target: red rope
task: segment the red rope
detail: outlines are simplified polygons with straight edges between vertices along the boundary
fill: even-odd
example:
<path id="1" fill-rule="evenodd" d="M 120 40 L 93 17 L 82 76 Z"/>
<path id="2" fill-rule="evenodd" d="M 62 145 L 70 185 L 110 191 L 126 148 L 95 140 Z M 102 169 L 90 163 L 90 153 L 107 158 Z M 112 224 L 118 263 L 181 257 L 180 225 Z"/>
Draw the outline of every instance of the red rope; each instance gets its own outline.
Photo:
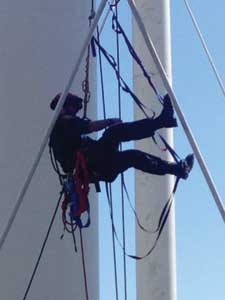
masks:
<path id="1" fill-rule="evenodd" d="M 85 71 L 85 78 L 82 83 L 82 89 L 84 93 L 84 108 L 83 117 L 86 118 L 87 114 L 87 105 L 90 99 L 90 95 L 89 78 L 90 60 L 90 46 L 89 44 L 88 48 L 86 60 Z"/>

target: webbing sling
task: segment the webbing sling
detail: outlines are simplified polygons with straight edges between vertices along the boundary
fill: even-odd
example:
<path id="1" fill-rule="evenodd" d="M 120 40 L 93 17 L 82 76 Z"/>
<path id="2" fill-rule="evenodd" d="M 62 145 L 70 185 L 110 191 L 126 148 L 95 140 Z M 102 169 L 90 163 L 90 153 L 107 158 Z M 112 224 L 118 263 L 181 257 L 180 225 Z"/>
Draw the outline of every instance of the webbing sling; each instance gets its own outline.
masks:
<path id="1" fill-rule="evenodd" d="M 113 12 L 112 23 L 112 27 L 114 31 L 122 35 L 129 51 L 129 52 L 133 58 L 139 66 L 142 71 L 144 76 L 147 80 L 147 81 L 153 90 L 158 99 L 161 104 L 163 104 L 163 99 L 156 87 L 153 83 L 151 77 L 146 70 L 142 62 L 134 48 L 128 38 L 119 22 L 117 17 L 111 8 L 112 14 Z M 116 26 L 115 24 L 116 22 Z"/>

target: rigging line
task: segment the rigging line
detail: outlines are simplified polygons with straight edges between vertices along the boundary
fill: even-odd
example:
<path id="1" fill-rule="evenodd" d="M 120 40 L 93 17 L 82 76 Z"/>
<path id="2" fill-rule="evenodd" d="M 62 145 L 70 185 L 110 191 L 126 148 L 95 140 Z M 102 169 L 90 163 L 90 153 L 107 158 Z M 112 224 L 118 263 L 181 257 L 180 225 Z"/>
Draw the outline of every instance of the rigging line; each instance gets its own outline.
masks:
<path id="1" fill-rule="evenodd" d="M 91 0 L 91 12 L 94 11 L 94 0 Z"/>
<path id="2" fill-rule="evenodd" d="M 163 99 L 160 94 L 153 82 L 149 73 L 146 69 L 138 55 L 124 31 L 118 20 L 118 19 L 113 11 L 112 10 L 113 18 L 112 16 L 113 29 L 117 31 L 118 31 L 119 34 L 121 34 L 127 47 L 129 52 L 141 70 L 144 76 L 144 77 L 153 90 L 160 103 L 163 104 Z M 116 23 L 116 29 L 114 29 L 115 25 L 113 24 Z"/>
<path id="3" fill-rule="evenodd" d="M 102 95 L 103 113 L 104 119 L 106 119 L 106 112 L 105 97 L 104 82 L 103 75 L 102 56 L 100 49 L 99 47 L 98 49 L 99 63 L 100 73 L 101 91 Z M 119 298 L 118 291 L 118 279 L 117 272 L 118 274 L 117 267 L 116 251 L 115 244 L 115 238 L 114 234 L 113 225 L 112 226 L 112 234 L 113 252 L 114 270 L 114 280 L 115 284 L 116 300 L 120 299 Z M 110 203 L 111 211 L 113 211 L 112 196 L 111 186 L 110 184 L 110 189 L 111 199 Z M 108 183 L 105 183 L 105 186 L 108 199 L 109 199 L 109 192 Z M 99 27 L 97 27 L 97 39 L 100 44 L 100 38 Z"/>
<path id="4" fill-rule="evenodd" d="M 109 7 L 104 18 L 102 22 L 101 26 L 99 30 L 99 31 L 100 36 L 104 28 L 106 22 L 110 13 L 110 9 Z M 113 0 L 112 1 L 113 3 Z"/>
<path id="5" fill-rule="evenodd" d="M 102 57 L 101 52 L 99 48 L 98 49 L 99 64 L 100 74 L 100 78 L 101 88 L 102 98 L 103 114 L 104 119 L 106 119 L 106 109 L 105 100 L 104 83 L 103 74 Z M 99 44 L 100 42 L 100 37 L 99 28 L 97 25 L 97 37 Z"/>
<path id="6" fill-rule="evenodd" d="M 103 113 L 104 119 L 106 119 L 106 113 L 105 96 L 104 83 L 103 72 L 102 59 L 102 55 L 100 50 L 98 47 L 99 63 L 100 73 L 101 91 L 102 95 Z M 116 299 L 118 300 L 118 287 L 117 268 L 116 252 L 115 245 L 115 240 L 113 228 L 112 229 L 112 234 L 113 250 L 114 268 L 114 279 L 115 283 Z M 100 44 L 100 37 L 99 28 L 97 25 L 97 39 Z M 108 187 L 107 183 L 105 183 L 106 189 L 106 193 L 109 193 L 108 191 Z M 112 200 L 110 201 L 111 205 L 111 209 L 113 209 L 112 206 Z M 112 197 L 112 192 L 110 192 L 111 193 L 111 199 Z M 111 184 L 110 186 L 110 191 L 111 191 Z"/>
<path id="7" fill-rule="evenodd" d="M 82 82 L 82 88 L 84 95 L 83 104 L 84 102 L 83 109 L 83 118 L 85 119 L 87 116 L 87 107 L 91 97 L 90 87 L 89 82 L 90 64 L 90 45 L 89 43 L 87 50 L 87 54 L 85 64 L 85 77 L 83 81 Z M 90 14 L 88 18 L 89 22 L 89 28 L 91 27 L 92 21 L 93 20 L 95 16 L 94 1 L 95 0 L 91 0 L 91 5 Z"/>
<path id="8" fill-rule="evenodd" d="M 89 299 L 88 292 L 87 275 L 86 272 L 85 260 L 84 251 L 83 238 L 82 234 L 82 230 L 79 226 L 80 235 L 80 239 L 81 249 L 82 259 L 83 273 L 84 277 L 85 291 L 86 300 L 88 300 Z"/>
<path id="9" fill-rule="evenodd" d="M 142 225 L 139 217 L 138 214 L 133 205 L 131 202 L 131 201 L 126 185 L 124 180 L 123 184 L 123 188 L 125 192 L 127 200 L 128 200 L 128 203 L 135 217 L 136 222 L 139 228 L 143 231 L 147 233 L 152 233 L 152 234 L 157 232 L 157 230 L 151 230 L 146 228 Z"/>
<path id="10" fill-rule="evenodd" d="M 120 71 L 120 47 L 119 34 L 116 29 L 116 45 L 117 61 L 117 68 L 119 76 L 120 76 L 121 72 Z M 122 118 L 121 103 L 121 87 L 119 81 L 117 82 L 118 96 L 118 104 L 119 112 L 119 116 L 120 120 Z M 115 9 L 116 11 L 116 16 L 118 19 L 118 7 L 117 4 Z M 117 30 L 117 27 L 116 28 Z"/>
<path id="11" fill-rule="evenodd" d="M 39 256 L 36 263 L 27 288 L 25 293 L 23 299 L 24 300 L 26 299 L 30 289 L 35 275 L 39 265 L 41 259 L 47 242 L 48 238 L 54 222 L 59 206 L 63 193 L 63 191 L 60 192 L 60 196 L 59 198 L 54 212 L 46 235 L 42 246 L 40 252 Z"/>
<path id="12" fill-rule="evenodd" d="M 225 90 L 222 79 L 221 78 L 213 60 L 212 55 L 211 55 L 206 42 L 202 34 L 199 26 L 194 15 L 190 6 L 187 0 L 184 0 L 185 5 L 190 16 L 195 29 L 202 45 L 205 52 L 207 56 L 209 62 L 211 66 L 215 76 L 223 94 L 224 97 L 225 95 Z"/>
<path id="13" fill-rule="evenodd" d="M 129 4 L 135 19 L 149 51 L 151 55 L 161 77 L 163 83 L 168 93 L 173 104 L 175 110 L 190 144 L 201 169 L 202 173 L 204 176 L 208 186 L 214 199 L 218 209 L 225 224 L 225 209 L 221 198 L 217 190 L 211 175 L 203 159 L 202 155 L 192 132 L 179 105 L 174 92 L 167 77 L 166 73 L 159 58 L 151 39 L 149 34 L 147 31 L 140 15 L 135 4 L 134 0 L 127 0 Z"/>
<path id="14" fill-rule="evenodd" d="M 112 200 L 112 191 L 111 184 L 106 182 L 105 184 L 106 192 L 108 203 L 110 210 L 111 221 L 112 231 L 113 252 L 114 264 L 114 278 L 115 282 L 116 300 L 120 299 L 119 298 L 118 293 L 118 281 L 117 272 L 118 274 L 117 267 L 116 250 L 115 242 L 115 238 L 114 221 L 113 203 Z"/>
<path id="15" fill-rule="evenodd" d="M 72 216 L 70 216 L 71 228 L 71 232 L 74 246 L 74 250 L 76 254 L 77 252 L 77 245 L 75 233 L 76 226 L 74 230 Z"/>
<path id="16" fill-rule="evenodd" d="M 125 192 L 126 194 L 129 205 L 135 216 L 136 221 L 139 228 L 144 232 L 149 234 L 153 234 L 158 233 L 165 219 L 166 218 L 167 218 L 168 211 L 169 211 L 172 204 L 171 201 L 173 198 L 175 194 L 179 180 L 178 180 L 179 178 L 178 177 L 175 181 L 174 187 L 173 188 L 166 203 L 165 204 L 160 214 L 157 227 L 154 229 L 144 227 L 141 223 L 138 215 L 132 203 L 131 202 L 130 198 L 125 182 L 123 183 Z"/>
<path id="17" fill-rule="evenodd" d="M 124 276 L 124 286 L 125 300 L 127 299 L 127 269 L 126 252 L 126 245 L 125 224 L 125 206 L 124 191 L 123 187 L 124 179 L 124 173 L 121 173 L 121 190 L 122 208 L 122 227 L 123 245 L 123 258 Z M 121 147 L 122 149 L 122 146 Z"/>
<path id="18" fill-rule="evenodd" d="M 39 150 L 36 155 L 31 168 L 23 185 L 16 200 L 16 203 L 11 214 L 7 223 L 6 227 L 3 232 L 0 239 L 0 252 L 1 250 L 10 230 L 13 223 L 21 205 L 23 201 L 25 195 L 30 184 L 37 167 L 39 163 L 45 148 L 49 139 L 49 137 L 57 119 L 65 101 L 72 84 L 77 74 L 82 61 L 85 54 L 85 50 L 86 50 L 90 42 L 99 20 L 106 5 L 107 0 L 102 0 L 100 4 L 92 25 L 88 32 L 88 33 L 84 41 L 79 55 L 75 65 L 74 66 L 68 81 L 60 97 L 59 102 L 50 121 L 49 125 L 40 144 Z"/>
<path id="19" fill-rule="evenodd" d="M 126 92 L 130 94 L 133 99 L 138 106 L 146 117 L 146 118 L 150 118 L 146 112 L 145 109 L 146 108 L 145 106 L 132 91 L 123 79 L 122 76 L 119 75 L 117 68 L 116 62 L 113 56 L 106 51 L 100 44 L 96 38 L 94 37 L 92 41 L 93 41 L 93 46 L 97 45 L 100 50 L 104 56 L 105 58 L 113 69 L 115 73 L 117 79 L 120 83 L 121 84 L 121 88 Z"/>
<path id="20" fill-rule="evenodd" d="M 126 264 L 127 266 L 126 257 L 126 246 L 125 227 L 125 219 L 124 192 L 123 187 L 124 175 L 122 172 L 121 177 L 121 190 L 122 210 L 122 225 L 123 245 L 123 249 L 124 247 L 123 254 L 123 263 L 124 283 L 124 292 L 125 300 L 127 300 L 127 271 Z M 117 63 L 117 68 L 119 76 L 120 76 L 120 42 L 118 29 L 116 24 L 116 43 Z M 121 86 L 119 80 L 117 85 L 118 93 L 118 100 L 119 114 L 119 118 L 122 119 L 122 115 L 121 98 Z M 118 8 L 118 2 L 116 2 L 115 5 L 115 11 L 116 17 L 118 20 L 118 13 L 119 15 Z M 120 142 L 120 150 L 122 150 L 122 145 Z"/>
<path id="21" fill-rule="evenodd" d="M 104 18 L 100 27 L 99 34 L 100 32 L 100 36 L 104 28 L 106 22 L 110 13 L 111 7 L 112 6 L 118 4 L 119 0 L 118 2 L 114 0 L 111 0 L 111 4 L 109 0 L 109 2 L 108 5 L 109 3 L 109 7 Z"/>
<path id="22" fill-rule="evenodd" d="M 118 282 L 117 273 L 118 273 L 117 269 L 117 265 L 116 250 L 115 241 L 115 237 L 114 232 L 112 227 L 113 248 L 114 262 L 114 271 L 115 269 L 114 274 L 115 278 L 116 292 L 116 299 L 120 299 L 118 297 Z M 112 215 L 113 220 L 114 218 L 113 202 L 112 199 L 113 199 L 112 194 L 112 186 L 113 185 L 109 184 L 110 190 L 110 204 Z"/>
<path id="23" fill-rule="evenodd" d="M 101 84 L 102 99 L 103 107 L 103 111 L 104 119 L 106 119 L 106 111 L 105 98 L 104 81 L 103 76 L 102 57 L 100 49 L 98 49 L 99 61 Z M 114 274 L 116 297 L 117 300 L 119 299 L 118 296 L 118 287 L 117 268 L 116 252 L 115 245 L 115 238 L 114 234 L 113 225 L 112 226 L 112 234 L 113 250 L 114 268 Z M 105 183 L 106 193 L 107 193 L 107 197 L 109 200 L 109 194 L 108 185 L 109 184 Z M 97 26 L 97 39 L 100 44 L 100 38 L 99 29 Z M 112 204 L 112 200 L 110 201 L 111 205 L 111 210 L 113 209 Z M 110 186 L 110 191 L 111 189 L 111 184 Z M 111 199 L 112 197 L 112 192 L 111 194 Z"/>
<path id="24" fill-rule="evenodd" d="M 177 177 L 175 182 L 173 190 L 167 202 L 164 207 L 159 220 L 158 226 L 155 232 L 157 235 L 154 241 L 152 246 L 150 248 L 145 254 L 141 256 L 137 255 L 133 255 L 129 254 L 126 252 L 126 256 L 127 256 L 130 258 L 137 260 L 141 260 L 145 258 L 151 254 L 155 248 L 159 240 L 166 223 L 172 206 L 174 198 L 174 195 L 177 189 L 179 181 L 179 177 Z M 112 218 L 112 214 L 111 213 L 112 225 L 113 223 L 113 228 L 115 235 L 117 241 L 122 250 L 123 248 L 123 246 L 119 238 Z"/>

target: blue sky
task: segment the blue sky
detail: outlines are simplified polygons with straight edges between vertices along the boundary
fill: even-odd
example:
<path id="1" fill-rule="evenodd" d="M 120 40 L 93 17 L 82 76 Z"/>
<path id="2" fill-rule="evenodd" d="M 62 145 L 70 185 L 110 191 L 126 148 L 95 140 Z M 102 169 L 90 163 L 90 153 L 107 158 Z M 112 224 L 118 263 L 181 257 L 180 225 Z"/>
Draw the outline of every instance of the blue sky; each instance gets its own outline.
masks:
<path id="1" fill-rule="evenodd" d="M 173 87 L 181 107 L 199 145 L 200 150 L 211 173 L 221 197 L 225 199 L 224 175 L 225 163 L 223 152 L 225 145 L 223 134 L 225 127 L 225 106 L 224 98 L 210 67 L 186 9 L 183 1 L 173 0 L 171 4 Z M 216 206 L 199 167 L 196 163 L 190 179 L 180 185 L 176 195 L 177 284 L 178 300 L 201 299 L 207 300 L 216 299 L 222 299 L 224 292 L 225 254 L 224 224 Z M 197 19 L 219 72 L 224 82 L 225 76 L 225 41 L 223 33 L 225 22 L 224 14 L 225 10 L 225 4 L 223 0 L 205 1 L 193 0 L 189 2 Z M 100 196 L 100 261 L 101 299 L 113 299 L 114 293 L 113 263 L 110 225 L 108 209 L 105 198 Z M 114 100 L 108 104 L 108 116 L 117 115 L 116 83 L 115 78 L 108 68 L 104 64 L 106 94 Z M 174 133 L 176 149 L 181 157 L 192 151 L 181 126 Z M 133 262 L 128 261 L 128 299 L 135 300 L 135 280 L 134 276 L 135 266 Z M 130 36 L 131 34 L 130 11 L 125 1 L 121 1 L 120 8 L 121 22 Z M 131 62 L 125 49 L 121 47 L 121 67 L 123 75 L 131 83 Z M 115 45 L 109 20 L 102 35 L 102 42 L 115 54 Z M 121 264 L 121 250 L 117 247 L 120 298 L 123 299 L 123 278 Z M 121 208 L 118 199 L 119 183 L 114 185 L 115 199 L 116 222 L 119 224 L 121 218 L 120 213 Z M 124 95 L 126 113 L 123 117 L 127 120 L 132 119 L 132 101 Z M 129 185 L 130 195 L 133 199 L 133 172 L 129 171 L 126 175 Z M 133 216 L 127 207 L 126 221 L 130 230 L 134 225 Z M 134 249 L 134 237 L 127 233 L 127 245 L 131 253 Z M 99 105 L 99 113 L 101 118 L 101 105 Z"/>

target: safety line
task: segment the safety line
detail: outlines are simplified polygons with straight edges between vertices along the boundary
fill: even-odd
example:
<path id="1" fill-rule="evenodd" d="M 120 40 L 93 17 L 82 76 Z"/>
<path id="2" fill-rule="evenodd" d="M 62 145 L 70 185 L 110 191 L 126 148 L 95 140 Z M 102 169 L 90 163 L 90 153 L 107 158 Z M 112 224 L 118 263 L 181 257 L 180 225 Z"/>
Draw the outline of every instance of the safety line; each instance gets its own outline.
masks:
<path id="1" fill-rule="evenodd" d="M 124 276 L 124 286 L 125 300 L 127 300 L 127 269 L 126 252 L 126 239 L 125 230 L 126 232 L 125 223 L 125 207 L 124 190 L 124 184 L 123 186 L 124 180 L 124 173 L 121 173 L 121 190 L 122 208 L 122 227 L 123 245 L 123 258 Z"/>
<path id="2" fill-rule="evenodd" d="M 201 43 L 206 54 L 209 62 L 211 66 L 215 76 L 223 94 L 224 97 L 225 95 L 225 90 L 222 79 L 221 78 L 213 60 L 212 55 L 211 55 L 206 42 L 202 34 L 199 26 L 194 15 L 190 6 L 187 0 L 184 0 L 185 5 L 190 16 L 193 24 L 194 26 Z"/>
<path id="3" fill-rule="evenodd" d="M 11 214 L 7 223 L 6 227 L 1 236 L 0 243 L 0 252 L 7 237 L 15 218 L 20 207 L 37 167 L 39 163 L 45 148 L 48 142 L 49 137 L 57 119 L 65 101 L 69 91 L 76 76 L 84 56 L 87 48 L 91 40 L 93 34 L 107 2 L 107 0 L 102 0 L 100 4 L 92 25 L 84 41 L 79 55 L 70 77 L 60 97 L 59 102 L 57 106 L 47 129 L 45 133 L 37 154 L 30 170 L 19 194 L 17 198 L 16 203 Z"/>
<path id="4" fill-rule="evenodd" d="M 114 264 L 114 274 L 115 280 L 116 294 L 116 298 L 117 300 L 119 299 L 118 286 L 118 279 L 117 272 L 118 274 L 117 267 L 117 263 L 116 252 L 115 239 L 115 235 L 113 229 L 113 225 L 112 227 L 112 231 L 113 247 Z M 110 204 L 112 215 L 113 221 L 114 219 L 114 214 L 113 203 L 112 190 L 112 186 L 110 182 L 109 186 L 110 194 Z"/>
<path id="5" fill-rule="evenodd" d="M 105 96 L 104 81 L 103 70 L 102 61 L 102 57 L 101 53 L 100 48 L 98 48 L 99 64 L 100 79 L 101 87 L 102 98 L 103 112 L 103 116 L 105 120 L 106 118 L 106 111 Z M 116 296 L 116 300 L 119 300 L 118 289 L 118 285 L 117 266 L 116 252 L 115 243 L 115 237 L 113 227 L 113 223 L 112 225 L 112 236 L 113 250 L 114 270 L 114 279 Z M 109 194 L 109 188 L 107 183 L 105 183 L 106 192 L 109 200 L 109 196 L 111 200 L 110 203 L 111 205 L 111 210 L 113 211 L 112 197 L 111 184 L 110 187 L 110 197 Z M 97 27 L 97 39 L 100 44 L 100 34 L 98 26 Z"/>
<path id="6" fill-rule="evenodd" d="M 98 48 L 99 62 L 100 73 L 101 91 L 102 95 L 103 115 L 103 116 L 105 120 L 107 116 L 106 113 L 105 94 L 104 83 L 103 70 L 102 61 L 102 57 L 101 53 L 100 48 Z M 116 296 L 116 300 L 120 299 L 119 298 L 118 291 L 118 287 L 117 264 L 116 253 L 115 242 L 115 238 L 113 228 L 113 224 L 112 227 L 112 235 L 113 251 L 114 271 L 114 279 Z M 105 183 L 105 186 L 108 199 L 110 199 L 111 210 L 113 214 L 112 192 L 111 188 L 111 184 Z M 97 39 L 100 44 L 100 34 L 98 26 L 97 28 Z"/>
<path id="7" fill-rule="evenodd" d="M 174 92 L 171 86 L 165 71 L 153 44 L 150 36 L 146 29 L 144 24 L 135 4 L 134 0 L 127 0 L 129 4 L 137 24 L 143 37 L 147 47 L 151 55 L 160 75 L 164 85 L 168 93 L 173 104 L 175 110 L 181 123 L 185 133 L 192 148 L 196 158 L 210 190 L 219 211 L 225 223 L 225 209 L 221 198 L 216 188 L 212 178 L 206 165 L 204 161 L 196 141 L 180 107 Z"/>
<path id="8" fill-rule="evenodd" d="M 81 249 L 82 259 L 83 273 L 84 277 L 85 291 L 86 300 L 90 299 L 89 298 L 88 293 L 88 291 L 87 277 L 86 270 L 85 260 L 84 251 L 83 238 L 82 234 L 82 230 L 83 229 L 79 228 L 80 234 L 80 239 Z"/>
<path id="9" fill-rule="evenodd" d="M 102 98 L 102 102 L 103 114 L 104 119 L 106 119 L 106 111 L 105 98 L 104 85 L 103 70 L 102 61 L 102 57 L 100 49 L 98 48 L 99 65 L 100 78 Z M 100 44 L 100 34 L 98 26 L 97 27 L 97 39 Z"/>
<path id="10" fill-rule="evenodd" d="M 122 172 L 121 175 L 121 191 L 122 211 L 122 226 L 123 246 L 123 265 L 124 293 L 124 299 L 127 300 L 127 272 L 126 251 L 126 246 L 125 227 L 125 212 L 124 197 L 123 182 L 124 178 L 124 174 Z M 120 64 L 120 42 L 118 28 L 116 24 L 116 43 L 117 63 L 117 68 L 119 76 L 120 74 L 120 69 L 121 71 Z M 119 118 L 122 119 L 122 114 L 121 95 L 121 86 L 119 80 L 117 85 L 118 93 L 118 100 L 119 114 Z M 117 20 L 119 15 L 118 8 L 118 2 L 116 2 L 115 5 L 115 13 Z M 120 151 L 122 151 L 122 145 L 120 142 Z"/>
<path id="11" fill-rule="evenodd" d="M 111 223 L 112 233 L 113 250 L 114 268 L 114 276 L 115 284 L 116 300 L 120 299 L 119 298 L 118 291 L 118 285 L 117 268 L 116 250 L 115 241 L 115 236 L 114 219 L 114 213 L 113 209 L 112 192 L 111 185 L 110 183 L 106 183 L 105 185 L 106 189 L 106 192 L 108 203 L 110 210 Z"/>
<path id="12" fill-rule="evenodd" d="M 75 233 L 75 228 L 74 230 L 72 216 L 70 217 L 71 225 L 71 232 L 74 246 L 74 250 L 76 254 L 78 250 L 77 249 L 77 245 Z"/>
<path id="13" fill-rule="evenodd" d="M 24 295 L 23 300 L 26 300 L 29 292 L 37 270 L 41 259 L 47 242 L 48 238 L 54 222 L 59 206 L 63 193 L 63 191 L 61 191 L 60 194 L 60 196 L 57 203 L 54 213 L 52 218 L 46 235 L 42 246 L 36 263 L 33 271 L 27 288 Z"/>
<path id="14" fill-rule="evenodd" d="M 99 34 L 101 34 L 105 26 L 105 24 L 107 20 L 110 13 L 110 9 L 109 7 L 105 16 L 99 29 Z"/>
<path id="15" fill-rule="evenodd" d="M 99 30 L 99 32 L 100 36 L 104 28 L 106 22 L 110 13 L 111 7 L 111 6 L 116 5 L 114 4 L 118 2 L 114 0 L 111 0 L 111 3 L 107 3 L 109 4 L 109 7 L 103 20 Z"/>

